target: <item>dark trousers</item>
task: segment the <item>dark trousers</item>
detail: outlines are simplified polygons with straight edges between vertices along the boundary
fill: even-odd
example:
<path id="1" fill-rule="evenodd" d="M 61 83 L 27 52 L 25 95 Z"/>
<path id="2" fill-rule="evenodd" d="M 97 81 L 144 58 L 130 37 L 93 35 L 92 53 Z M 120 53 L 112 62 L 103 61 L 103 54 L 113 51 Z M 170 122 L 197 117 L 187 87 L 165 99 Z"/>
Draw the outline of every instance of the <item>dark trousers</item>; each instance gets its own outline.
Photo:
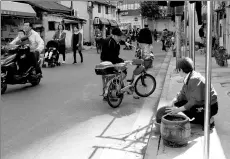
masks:
<path id="1" fill-rule="evenodd" d="M 166 50 L 165 45 L 165 40 L 161 40 L 162 42 L 162 50 Z"/>
<path id="2" fill-rule="evenodd" d="M 157 35 L 154 34 L 154 40 L 157 41 Z"/>
<path id="3" fill-rule="evenodd" d="M 21 60 L 19 60 L 19 72 L 21 73 L 25 73 L 31 66 L 35 68 L 37 73 L 42 73 L 41 69 L 38 63 L 38 61 L 40 57 L 39 53 L 37 52 L 29 52 L 31 53 L 27 53 L 25 59 Z"/>
<path id="4" fill-rule="evenodd" d="M 204 109 L 204 105 L 198 106 L 200 105 L 195 105 L 189 110 L 187 110 L 183 112 L 186 115 L 191 119 L 194 118 L 196 119 L 192 122 L 199 124 L 204 125 L 204 118 L 205 114 Z M 218 103 L 216 102 L 215 104 L 211 105 L 210 116 L 210 118 L 215 115 L 217 114 L 218 110 Z M 175 104 L 176 107 L 180 107 L 186 104 L 188 102 L 184 100 L 176 103 Z"/>
<path id="5" fill-rule="evenodd" d="M 66 46 L 64 45 L 60 45 L 59 48 L 59 54 L 62 54 L 63 58 L 63 60 L 64 62 L 66 58 L 65 57 Z"/>
<path id="6" fill-rule="evenodd" d="M 81 50 L 78 50 L 78 48 L 76 47 L 77 48 L 73 48 L 73 52 L 74 62 L 78 62 L 76 60 L 76 55 L 77 49 L 78 51 L 81 59 L 81 62 L 83 62 L 83 56 Z"/>

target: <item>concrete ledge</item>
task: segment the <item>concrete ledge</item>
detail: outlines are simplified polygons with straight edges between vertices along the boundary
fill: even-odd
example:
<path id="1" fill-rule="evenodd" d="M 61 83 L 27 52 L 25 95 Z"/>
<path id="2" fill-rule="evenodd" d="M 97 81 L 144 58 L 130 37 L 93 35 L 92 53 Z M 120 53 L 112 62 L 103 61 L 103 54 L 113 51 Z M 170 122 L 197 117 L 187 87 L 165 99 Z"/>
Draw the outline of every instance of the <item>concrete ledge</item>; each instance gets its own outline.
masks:
<path id="1" fill-rule="evenodd" d="M 188 146 L 181 148 L 176 148 L 166 147 L 163 142 L 160 136 L 152 131 L 144 159 L 179 159 L 192 158 L 203 159 L 203 151 L 204 135 L 202 130 L 200 126 L 191 124 L 192 129 L 191 136 Z M 229 132 L 230 128 L 229 121 L 227 118 L 229 110 L 229 107 L 227 107 L 227 102 L 228 104 L 230 100 L 229 98 L 220 86 L 220 84 L 214 84 L 215 87 L 221 99 L 219 103 L 222 109 L 220 110 L 221 116 L 216 115 L 216 119 L 221 118 L 219 125 L 217 120 L 216 122 L 218 131 L 217 132 L 215 127 L 210 134 L 210 152 L 209 159 L 227 159 L 227 156 L 229 156 L 229 151 L 226 149 L 229 149 L 229 139 L 226 138 L 226 132 Z M 158 109 L 166 105 L 172 98 L 175 94 L 177 92 L 181 89 L 182 85 L 181 80 L 179 76 L 173 72 L 176 62 L 174 57 L 170 63 L 162 93 L 158 107 Z M 197 70 L 199 71 L 203 69 L 203 59 L 200 57 L 196 60 L 200 62 L 195 65 L 202 65 L 202 67 L 198 67 Z M 218 133 L 219 129 L 224 130 L 224 134 Z M 219 73 L 220 71 L 217 70 L 221 69 L 217 67 L 216 71 Z"/>
<path id="2" fill-rule="evenodd" d="M 158 102 L 159 95 L 161 94 L 164 81 L 161 83 L 157 83 L 157 87 L 155 91 L 150 97 L 145 99 L 143 106 L 138 116 L 138 117 L 133 126 L 130 134 L 129 137 L 119 143 L 115 145 L 108 145 L 108 148 L 104 149 L 101 154 L 100 159 L 131 159 L 143 159 L 149 138 L 150 138 L 151 129 L 153 124 L 152 120 L 153 114 L 153 106 L 156 106 Z M 171 57 L 171 53 L 168 53 L 165 58 L 156 77 L 156 81 L 160 81 L 167 71 Z"/>

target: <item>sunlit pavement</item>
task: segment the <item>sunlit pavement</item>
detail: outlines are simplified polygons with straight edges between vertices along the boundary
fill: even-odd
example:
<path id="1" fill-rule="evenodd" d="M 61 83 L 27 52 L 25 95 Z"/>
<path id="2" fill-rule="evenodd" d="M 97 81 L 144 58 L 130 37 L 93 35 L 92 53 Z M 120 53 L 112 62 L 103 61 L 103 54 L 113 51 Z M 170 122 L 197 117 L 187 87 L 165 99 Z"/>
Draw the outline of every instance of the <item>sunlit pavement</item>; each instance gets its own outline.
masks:
<path id="1" fill-rule="evenodd" d="M 212 76 L 211 80 L 214 87 L 217 92 L 218 96 L 218 102 L 219 108 L 218 113 L 215 117 L 215 128 L 210 133 L 210 152 L 209 159 L 226 159 L 230 158 L 229 146 L 230 142 L 229 133 L 230 135 L 230 121 L 229 117 L 230 109 L 229 105 L 230 101 L 230 97 L 228 94 L 230 90 L 230 72 L 229 74 L 230 66 L 230 61 L 228 61 L 229 65 L 226 67 L 221 67 L 217 65 L 214 58 L 212 58 Z M 183 159 L 192 158 L 203 159 L 204 133 L 199 125 L 191 125 L 192 129 L 191 134 L 188 145 L 184 147 L 180 148 L 174 148 L 168 147 L 163 144 L 163 140 L 159 136 L 159 134 L 156 134 L 152 131 L 144 159 Z M 183 83 L 178 81 L 181 81 L 181 77 L 173 71 L 176 66 L 176 58 L 172 58 L 169 67 L 160 100 L 158 107 L 159 108 L 166 105 L 175 95 L 181 88 Z M 204 55 L 200 55 L 198 51 L 195 55 L 196 60 L 195 65 L 195 69 L 200 72 L 205 76 L 205 59 Z M 155 129 L 153 126 L 153 130 Z"/>
<path id="2" fill-rule="evenodd" d="M 72 53 L 67 55 L 67 63 L 59 67 L 51 68 L 43 68 L 43 75 L 44 77 L 39 85 L 32 88 L 29 84 L 25 85 L 20 85 L 8 86 L 8 89 L 2 97 L 1 108 L 1 157 L 4 159 L 86 159 L 90 158 L 94 159 L 101 157 L 104 149 L 103 147 L 110 146 L 128 138 L 129 134 L 133 129 L 135 123 L 141 119 L 140 114 L 145 113 L 146 101 L 157 104 L 159 93 L 153 94 L 153 97 L 146 98 L 142 98 L 138 100 L 132 98 L 132 96 L 125 96 L 125 97 L 120 107 L 116 109 L 111 108 L 107 103 L 102 101 L 101 93 L 102 87 L 101 77 L 96 75 L 94 71 L 95 65 L 99 63 L 100 59 L 95 49 L 83 52 L 84 59 L 84 63 L 80 63 L 80 57 L 77 56 L 78 63 L 73 65 Z M 157 76 L 160 70 L 162 64 L 166 57 L 166 53 L 160 50 L 161 44 L 154 44 L 154 49 L 156 58 L 154 61 L 154 67 L 151 73 L 158 79 L 157 84 L 162 83 L 164 76 Z M 121 50 L 121 57 L 128 60 L 134 58 L 134 52 Z M 131 75 L 132 69 L 135 66 L 130 66 L 128 72 L 128 79 Z M 147 115 L 152 115 L 151 110 L 146 109 Z"/>

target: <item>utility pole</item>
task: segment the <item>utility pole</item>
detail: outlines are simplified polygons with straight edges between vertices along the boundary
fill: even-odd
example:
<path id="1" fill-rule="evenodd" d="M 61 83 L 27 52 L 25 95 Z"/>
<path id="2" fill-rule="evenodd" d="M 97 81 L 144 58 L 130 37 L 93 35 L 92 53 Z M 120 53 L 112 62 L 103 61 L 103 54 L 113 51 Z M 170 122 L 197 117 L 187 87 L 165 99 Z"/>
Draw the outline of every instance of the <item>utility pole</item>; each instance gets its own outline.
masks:
<path id="1" fill-rule="evenodd" d="M 205 75 L 205 109 L 205 113 L 204 132 L 204 140 L 203 159 L 209 159 L 209 154 L 210 136 L 210 107 L 211 101 L 210 97 L 211 85 L 211 65 L 212 57 L 211 59 L 212 45 L 212 12 L 213 8 L 212 1 L 207 1 L 207 39 L 207 51 L 206 56 Z"/>
<path id="2" fill-rule="evenodd" d="M 187 14 L 188 16 L 187 11 L 187 1 L 185 1 L 184 8 L 184 56 L 187 57 L 188 57 L 187 46 Z"/>
<path id="3" fill-rule="evenodd" d="M 88 8 L 89 18 L 89 34 L 91 46 L 93 43 L 93 30 L 94 32 L 93 25 L 93 2 L 92 1 L 88 1 L 88 6 L 87 10 Z"/>
<path id="4" fill-rule="evenodd" d="M 175 14 L 176 30 L 176 64 L 178 60 L 179 59 L 182 57 L 181 50 L 181 19 L 183 12 L 183 6 L 178 6 L 176 7 L 175 8 Z"/>
<path id="5" fill-rule="evenodd" d="M 193 4 L 189 4 L 189 57 L 193 60 L 194 64 L 194 70 L 195 68 L 195 3 L 191 3 Z"/>

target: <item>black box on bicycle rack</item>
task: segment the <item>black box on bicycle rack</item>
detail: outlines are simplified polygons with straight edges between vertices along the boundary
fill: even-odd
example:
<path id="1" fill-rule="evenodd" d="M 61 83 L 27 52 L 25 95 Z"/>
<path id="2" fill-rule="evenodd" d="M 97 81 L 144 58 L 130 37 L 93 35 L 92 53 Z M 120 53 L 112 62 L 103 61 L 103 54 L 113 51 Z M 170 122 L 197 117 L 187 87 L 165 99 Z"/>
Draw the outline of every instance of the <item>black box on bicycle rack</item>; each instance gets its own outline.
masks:
<path id="1" fill-rule="evenodd" d="M 95 71 L 96 75 L 104 75 L 113 74 L 117 73 L 117 71 L 114 66 L 113 64 L 107 64 L 101 63 L 95 66 Z"/>

